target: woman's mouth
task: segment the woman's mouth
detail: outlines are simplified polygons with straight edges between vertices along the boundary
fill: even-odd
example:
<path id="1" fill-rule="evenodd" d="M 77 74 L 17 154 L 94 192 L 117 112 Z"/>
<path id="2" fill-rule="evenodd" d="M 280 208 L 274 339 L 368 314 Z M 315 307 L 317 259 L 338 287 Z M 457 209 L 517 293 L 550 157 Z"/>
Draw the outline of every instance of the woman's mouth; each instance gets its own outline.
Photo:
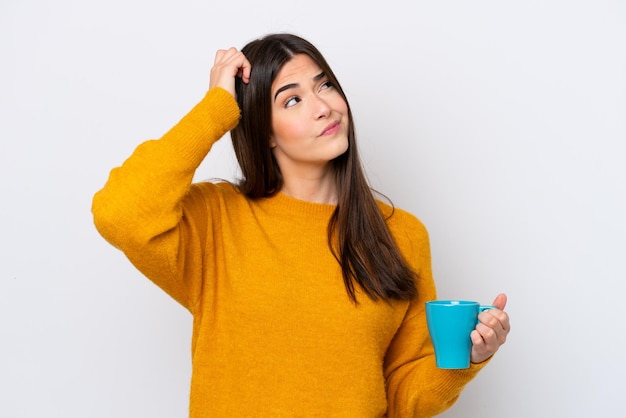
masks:
<path id="1" fill-rule="evenodd" d="M 332 135 L 338 132 L 340 128 L 340 125 L 338 121 L 334 121 L 334 122 L 330 124 L 321 132 L 320 136 L 323 136 Z"/>

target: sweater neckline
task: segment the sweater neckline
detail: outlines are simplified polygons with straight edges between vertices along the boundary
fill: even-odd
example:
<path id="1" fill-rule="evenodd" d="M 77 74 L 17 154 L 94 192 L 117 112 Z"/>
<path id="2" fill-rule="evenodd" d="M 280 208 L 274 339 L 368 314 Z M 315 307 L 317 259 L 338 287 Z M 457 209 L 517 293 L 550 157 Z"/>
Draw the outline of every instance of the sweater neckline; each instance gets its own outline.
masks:
<path id="1" fill-rule="evenodd" d="M 291 197 L 279 191 L 273 196 L 260 200 L 259 205 L 269 211 L 293 217 L 305 217 L 328 220 L 335 209 L 337 205 L 306 201 Z"/>

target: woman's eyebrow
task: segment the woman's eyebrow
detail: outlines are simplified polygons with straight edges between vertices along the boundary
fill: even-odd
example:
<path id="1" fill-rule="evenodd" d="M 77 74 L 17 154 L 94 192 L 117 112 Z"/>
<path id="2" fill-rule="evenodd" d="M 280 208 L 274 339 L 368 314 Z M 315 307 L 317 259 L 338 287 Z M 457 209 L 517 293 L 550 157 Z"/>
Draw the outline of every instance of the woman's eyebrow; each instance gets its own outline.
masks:
<path id="1" fill-rule="evenodd" d="M 289 89 L 299 87 L 299 83 L 290 83 L 277 89 L 277 90 L 274 96 L 274 101 L 276 101 L 277 96 L 282 92 Z M 326 75 L 324 71 L 322 71 L 317 75 L 313 77 L 313 81 L 316 82 L 324 78 Z"/>
<path id="2" fill-rule="evenodd" d="M 318 75 L 313 78 L 314 81 L 318 81 L 324 78 L 326 75 L 324 71 L 323 71 L 318 74 Z"/>
<path id="3" fill-rule="evenodd" d="M 295 88 L 299 86 L 299 84 L 297 83 L 290 83 L 277 89 L 277 90 L 274 97 L 274 101 L 276 101 L 277 96 L 282 92 L 291 88 Z"/>

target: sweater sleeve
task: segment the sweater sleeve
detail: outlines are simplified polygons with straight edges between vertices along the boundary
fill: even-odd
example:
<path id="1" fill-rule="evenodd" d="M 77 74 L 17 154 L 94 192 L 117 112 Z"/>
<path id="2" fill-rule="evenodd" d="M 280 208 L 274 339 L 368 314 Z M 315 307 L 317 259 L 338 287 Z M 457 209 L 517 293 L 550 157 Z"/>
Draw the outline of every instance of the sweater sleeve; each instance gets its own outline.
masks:
<path id="1" fill-rule="evenodd" d="M 225 89 L 210 89 L 199 103 L 160 139 L 147 141 L 139 145 L 128 159 L 119 167 L 113 168 L 103 188 L 96 193 L 92 201 L 92 212 L 97 230 L 110 243 L 122 251 L 139 270 L 185 307 L 191 310 L 198 297 L 202 265 L 202 241 L 198 230 L 208 225 L 207 205 L 203 203 L 201 193 L 191 193 L 194 173 L 213 145 L 218 140 L 238 123 L 239 110 L 235 100 Z M 194 211 L 203 213 L 199 216 L 188 216 Z"/>
<path id="2" fill-rule="evenodd" d="M 384 366 L 385 377 L 387 382 L 388 417 L 430 417 L 440 414 L 455 403 L 466 384 L 473 379 L 486 363 L 472 364 L 469 369 L 455 370 L 440 369 L 436 367 L 433 346 L 428 332 L 425 311 L 425 301 L 436 299 L 436 290 L 432 275 L 430 249 L 427 231 L 422 224 L 415 220 L 403 226 L 400 241 L 404 241 L 410 255 L 408 260 L 418 274 L 418 296 L 410 304 L 403 321 L 387 350 Z"/>

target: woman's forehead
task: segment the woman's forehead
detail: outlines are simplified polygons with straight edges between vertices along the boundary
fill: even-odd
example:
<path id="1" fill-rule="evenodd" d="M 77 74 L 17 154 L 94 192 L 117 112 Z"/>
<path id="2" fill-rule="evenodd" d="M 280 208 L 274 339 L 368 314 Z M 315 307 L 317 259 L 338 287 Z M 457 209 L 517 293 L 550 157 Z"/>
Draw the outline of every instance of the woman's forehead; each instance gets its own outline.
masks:
<path id="1" fill-rule="evenodd" d="M 298 54 L 284 64 L 278 73 L 272 85 L 272 91 L 274 91 L 286 84 L 299 84 L 308 81 L 314 81 L 322 72 L 322 70 L 318 63 L 306 54 Z"/>

